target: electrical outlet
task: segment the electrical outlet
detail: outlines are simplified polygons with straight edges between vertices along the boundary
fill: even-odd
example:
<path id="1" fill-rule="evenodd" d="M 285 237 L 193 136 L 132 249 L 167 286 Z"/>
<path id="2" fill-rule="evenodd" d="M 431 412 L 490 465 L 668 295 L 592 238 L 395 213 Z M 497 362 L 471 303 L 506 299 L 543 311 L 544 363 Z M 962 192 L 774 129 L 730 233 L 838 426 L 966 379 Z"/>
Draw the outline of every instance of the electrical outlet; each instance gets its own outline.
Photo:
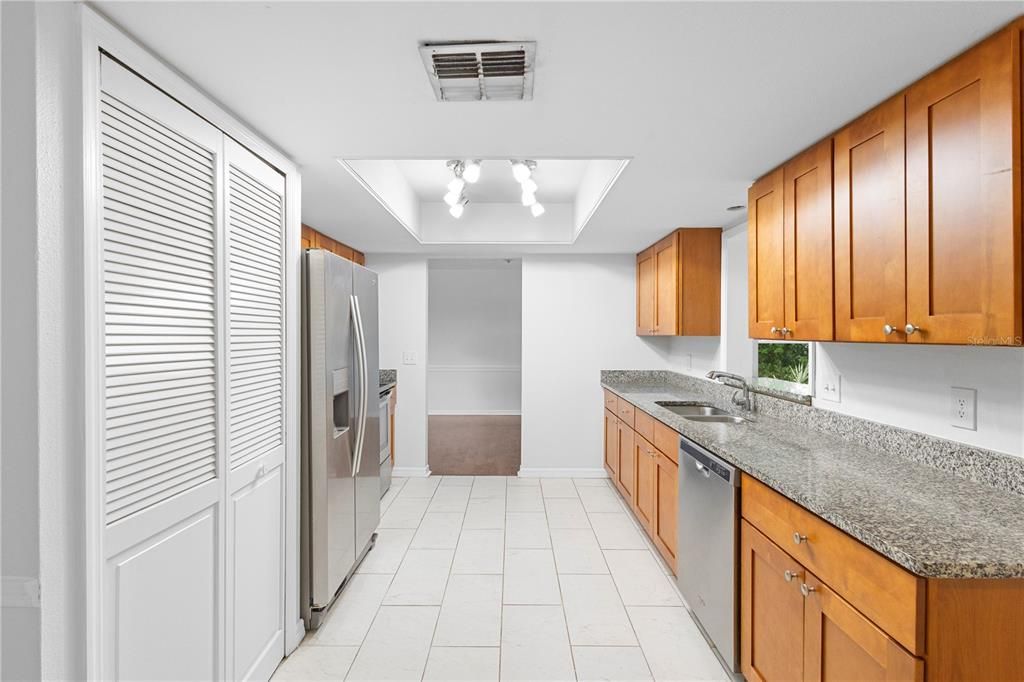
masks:
<path id="1" fill-rule="evenodd" d="M 951 425 L 955 427 L 970 430 L 976 430 L 977 424 L 976 406 L 977 402 L 977 390 L 969 388 L 951 387 L 951 394 L 950 411 Z"/>
<path id="2" fill-rule="evenodd" d="M 416 365 L 417 361 L 417 356 L 416 352 L 412 351 L 403 352 L 402 359 L 404 365 Z"/>

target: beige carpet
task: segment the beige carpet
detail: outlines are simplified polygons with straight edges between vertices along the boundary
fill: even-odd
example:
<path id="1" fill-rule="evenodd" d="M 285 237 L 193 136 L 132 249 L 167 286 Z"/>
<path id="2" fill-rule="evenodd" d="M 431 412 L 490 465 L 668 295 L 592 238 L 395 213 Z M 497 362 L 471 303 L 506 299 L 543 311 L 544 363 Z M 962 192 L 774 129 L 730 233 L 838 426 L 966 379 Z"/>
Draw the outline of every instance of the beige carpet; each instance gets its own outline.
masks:
<path id="1" fill-rule="evenodd" d="M 429 430 L 428 447 L 428 462 L 432 475 L 495 475 L 508 476 L 517 474 L 521 459 L 520 416 L 429 416 L 428 421 Z"/>

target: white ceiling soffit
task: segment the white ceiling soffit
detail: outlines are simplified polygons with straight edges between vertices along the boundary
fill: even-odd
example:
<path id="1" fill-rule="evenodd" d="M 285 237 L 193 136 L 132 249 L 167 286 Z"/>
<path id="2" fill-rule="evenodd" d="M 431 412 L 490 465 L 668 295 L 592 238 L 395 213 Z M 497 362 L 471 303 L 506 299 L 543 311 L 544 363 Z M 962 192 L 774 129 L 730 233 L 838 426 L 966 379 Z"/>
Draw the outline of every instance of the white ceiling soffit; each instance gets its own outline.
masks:
<path id="1" fill-rule="evenodd" d="M 482 180 L 465 188 L 469 203 L 461 218 L 452 218 L 442 199 L 452 175 L 446 164 L 448 159 L 339 159 L 339 162 L 352 176 L 420 245 L 437 246 L 568 246 L 575 243 L 629 163 L 629 158 L 530 159 L 538 162 L 533 177 L 539 185 L 537 196 L 547 210 L 536 218 L 518 200 L 518 190 L 507 159 L 482 159 Z M 502 183 L 514 189 L 511 197 L 494 186 Z"/>
<path id="2" fill-rule="evenodd" d="M 535 42 L 490 41 L 470 42 L 420 42 L 420 53 L 437 101 L 445 102 L 533 100 Z"/>

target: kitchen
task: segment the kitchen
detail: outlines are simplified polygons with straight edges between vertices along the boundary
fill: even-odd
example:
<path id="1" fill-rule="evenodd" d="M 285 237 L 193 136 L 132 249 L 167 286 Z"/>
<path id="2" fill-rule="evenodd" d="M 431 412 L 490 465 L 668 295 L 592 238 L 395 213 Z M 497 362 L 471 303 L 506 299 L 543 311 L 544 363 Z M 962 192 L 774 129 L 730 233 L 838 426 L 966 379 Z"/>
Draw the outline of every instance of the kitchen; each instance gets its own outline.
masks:
<path id="1" fill-rule="evenodd" d="M 264 3 L 2 3 L 3 347 L 3 679 L 217 679 L 1020 680 L 1024 631 L 1024 372 L 1021 7 L 1015 3 L 366 2 Z M 477 425 L 450 469 L 431 471 L 439 417 Z M 514 473 L 488 474 L 493 422 L 515 423 Z"/>

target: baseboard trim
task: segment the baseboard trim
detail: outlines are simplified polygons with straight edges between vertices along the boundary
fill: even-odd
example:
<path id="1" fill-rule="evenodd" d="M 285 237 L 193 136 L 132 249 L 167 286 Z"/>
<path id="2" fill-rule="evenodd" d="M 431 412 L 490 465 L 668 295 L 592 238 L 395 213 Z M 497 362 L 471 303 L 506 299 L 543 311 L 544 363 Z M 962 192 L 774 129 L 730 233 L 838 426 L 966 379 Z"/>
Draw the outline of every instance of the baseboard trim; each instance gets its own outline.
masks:
<path id="1" fill-rule="evenodd" d="M 285 656 L 289 655 L 299 646 L 305 635 L 305 625 L 300 617 L 293 625 L 290 632 L 286 632 L 285 643 Z"/>
<path id="2" fill-rule="evenodd" d="M 602 468 L 554 468 L 532 467 L 520 467 L 518 476 L 524 478 L 608 478 L 608 473 Z"/>
<path id="3" fill-rule="evenodd" d="M 428 412 L 428 416 L 521 416 L 521 410 L 432 410 Z"/>
<path id="4" fill-rule="evenodd" d="M 394 467 L 392 471 L 392 477 L 409 478 L 429 477 L 431 473 L 428 466 L 423 466 L 421 467 Z"/>

